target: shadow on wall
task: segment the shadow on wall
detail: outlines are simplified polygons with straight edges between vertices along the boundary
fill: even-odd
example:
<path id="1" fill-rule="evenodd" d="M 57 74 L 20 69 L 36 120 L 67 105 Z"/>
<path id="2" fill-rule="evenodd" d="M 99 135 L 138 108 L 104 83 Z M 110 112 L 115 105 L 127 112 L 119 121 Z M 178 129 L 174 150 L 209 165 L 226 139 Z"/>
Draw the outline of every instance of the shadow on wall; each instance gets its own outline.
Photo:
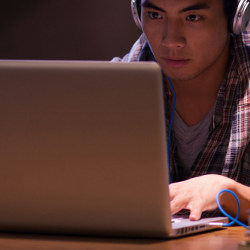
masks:
<path id="1" fill-rule="evenodd" d="M 133 21 L 130 9 L 130 0 L 31 0 L 0 0 L 0 59 L 34 59 L 75 60 L 109 60 L 116 56 L 122 56 L 126 54 L 140 33 Z"/>

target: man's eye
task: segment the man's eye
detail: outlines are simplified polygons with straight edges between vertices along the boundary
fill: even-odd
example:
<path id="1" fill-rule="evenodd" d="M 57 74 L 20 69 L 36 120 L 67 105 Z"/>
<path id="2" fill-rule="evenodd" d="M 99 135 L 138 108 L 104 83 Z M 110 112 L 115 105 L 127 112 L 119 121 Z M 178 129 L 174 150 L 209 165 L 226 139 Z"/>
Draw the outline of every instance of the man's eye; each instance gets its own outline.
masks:
<path id="1" fill-rule="evenodd" d="M 162 19 L 162 17 L 159 13 L 155 12 L 148 12 L 147 14 L 150 19 L 157 19 L 155 20 L 159 19 Z"/>
<path id="2" fill-rule="evenodd" d="M 201 20 L 201 16 L 197 15 L 193 15 L 195 14 L 191 15 L 190 15 L 186 17 L 186 21 L 191 22 L 196 22 Z"/>

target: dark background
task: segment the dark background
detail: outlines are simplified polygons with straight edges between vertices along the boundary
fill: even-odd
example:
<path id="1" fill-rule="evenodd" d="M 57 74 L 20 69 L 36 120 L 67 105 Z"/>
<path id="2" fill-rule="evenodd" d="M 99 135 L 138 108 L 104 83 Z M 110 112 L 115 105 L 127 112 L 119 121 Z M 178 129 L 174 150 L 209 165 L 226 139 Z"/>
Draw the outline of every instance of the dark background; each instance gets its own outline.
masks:
<path id="1" fill-rule="evenodd" d="M 121 57 L 127 53 L 135 41 L 139 36 L 140 32 L 134 23 L 130 9 L 130 0 L 0 0 L 0 59 L 30 59 L 73 60 L 109 60 L 116 56 Z"/>

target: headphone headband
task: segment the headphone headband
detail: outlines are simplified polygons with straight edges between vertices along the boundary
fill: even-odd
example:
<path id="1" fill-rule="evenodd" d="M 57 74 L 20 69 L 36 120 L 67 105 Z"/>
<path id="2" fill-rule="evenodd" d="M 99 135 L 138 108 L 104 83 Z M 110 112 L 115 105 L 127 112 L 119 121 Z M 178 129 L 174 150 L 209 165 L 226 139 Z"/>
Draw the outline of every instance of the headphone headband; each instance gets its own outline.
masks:
<path id="1" fill-rule="evenodd" d="M 136 0 L 131 0 L 131 7 L 132 15 L 137 26 L 137 27 L 141 29 L 141 23 L 139 9 L 140 9 L 139 6 L 139 2 Z"/>
<path id="2" fill-rule="evenodd" d="M 233 24 L 233 29 L 232 29 L 234 34 L 240 34 L 240 33 L 245 31 L 249 23 L 250 15 L 250 5 L 248 0 L 239 0 L 236 12 L 234 17 Z"/>
<path id="3" fill-rule="evenodd" d="M 249 23 L 250 15 L 250 5 L 249 0 L 238 0 L 237 8 L 234 17 L 232 24 L 233 24 L 232 30 L 235 35 L 239 34 L 245 31 Z M 131 0 L 131 8 L 133 17 L 135 22 L 137 26 L 141 29 L 140 10 L 140 1 L 142 0 Z"/>

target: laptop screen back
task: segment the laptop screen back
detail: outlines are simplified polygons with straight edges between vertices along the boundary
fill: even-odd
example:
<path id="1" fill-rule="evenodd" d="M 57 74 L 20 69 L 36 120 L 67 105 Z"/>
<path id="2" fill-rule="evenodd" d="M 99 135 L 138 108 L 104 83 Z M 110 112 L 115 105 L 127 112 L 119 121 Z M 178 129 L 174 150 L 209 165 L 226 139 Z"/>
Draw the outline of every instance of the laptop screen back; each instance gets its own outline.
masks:
<path id="1" fill-rule="evenodd" d="M 5 231 L 68 233 L 91 235 L 160 236 L 167 236 L 171 230 L 168 189 L 168 175 L 161 72 L 157 63 L 128 63 L 88 62 L 0 61 L 0 112 L 1 116 L 0 131 L 0 164 L 1 168 L 0 183 L 0 230 Z"/>

